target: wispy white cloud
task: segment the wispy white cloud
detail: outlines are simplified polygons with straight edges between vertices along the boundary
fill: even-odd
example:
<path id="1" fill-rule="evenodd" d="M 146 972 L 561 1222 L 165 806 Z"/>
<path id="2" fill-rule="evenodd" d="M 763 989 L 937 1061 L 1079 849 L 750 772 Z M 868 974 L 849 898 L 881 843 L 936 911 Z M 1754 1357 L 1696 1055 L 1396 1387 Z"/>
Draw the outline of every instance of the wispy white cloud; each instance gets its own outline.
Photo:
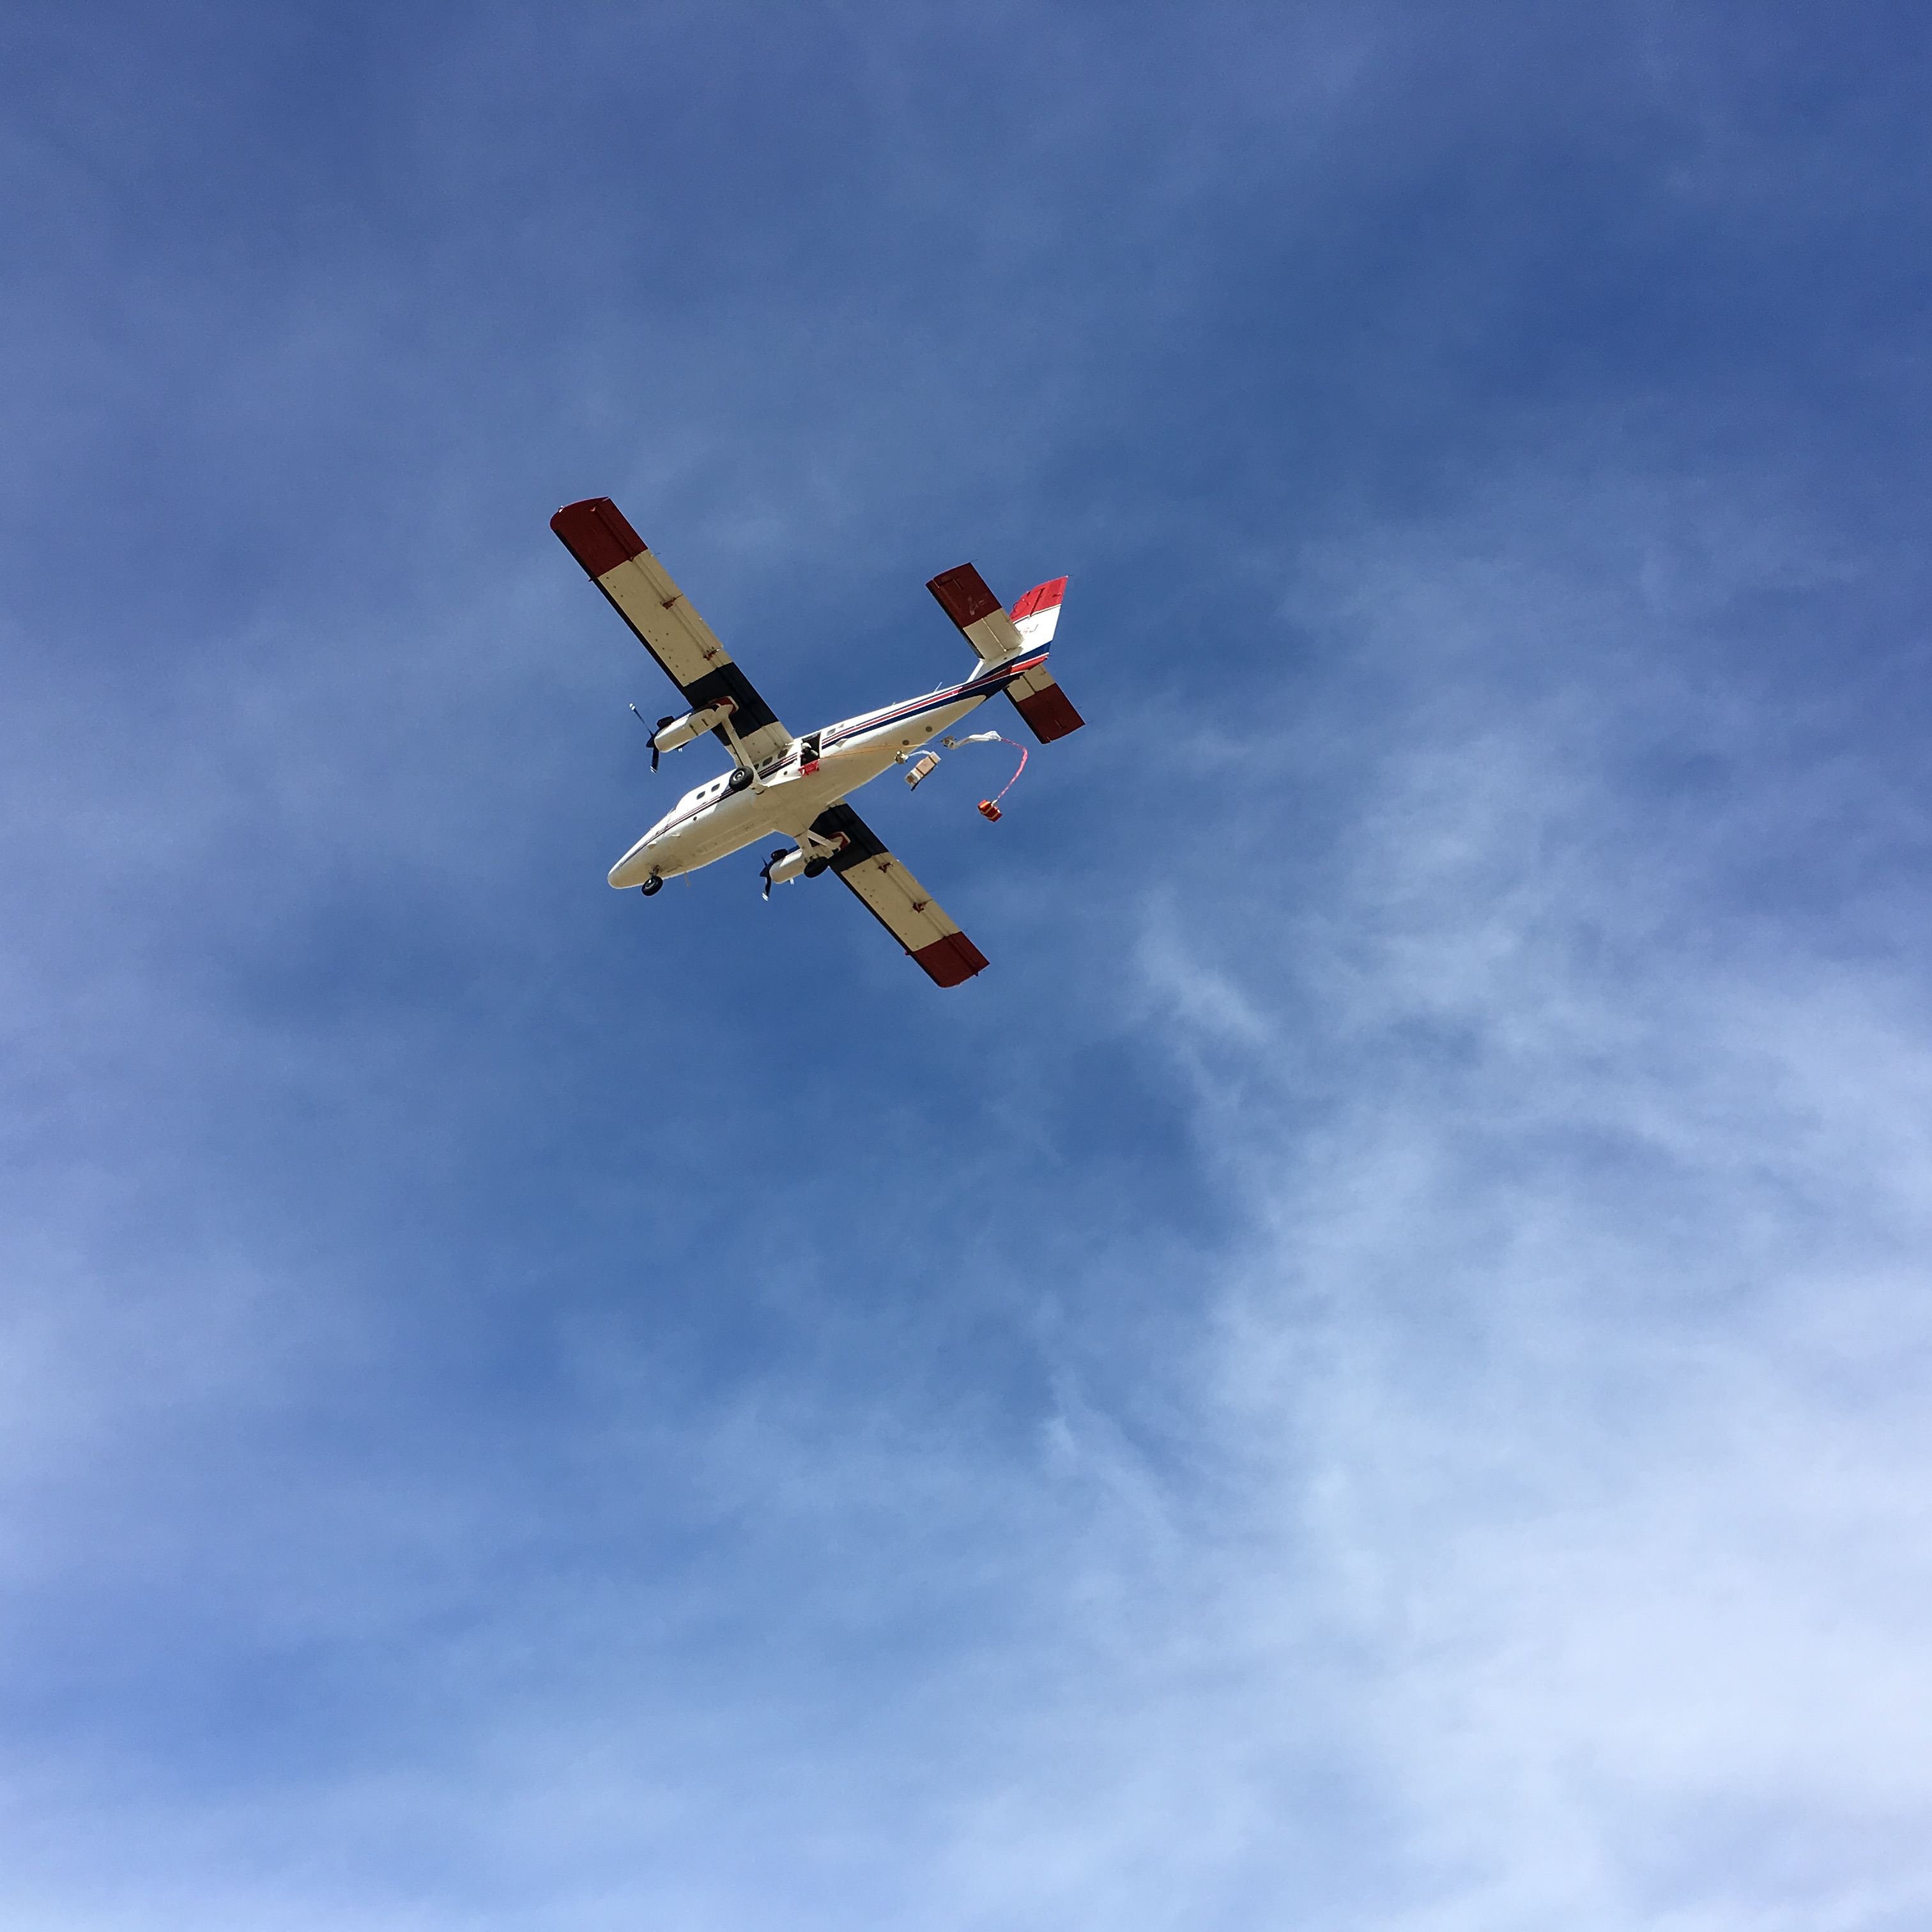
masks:
<path id="1" fill-rule="evenodd" d="M 1252 1246 L 1228 1282 L 1202 1418 L 1227 1457 L 1246 1546 L 1216 1551 L 1263 1687 L 1289 1678 L 1267 1637 L 1321 1628 L 1338 1650 L 1324 1689 L 1335 1750 L 1388 1808 L 1378 1863 L 1409 1893 L 1357 1922 L 1421 1925 L 1872 1923 L 1924 1908 L 1932 1882 L 1916 1830 L 1932 1757 L 1932 1673 L 1922 1660 L 1932 1442 L 1919 1398 L 1932 1332 L 1919 1276 L 1932 1205 L 1932 1052 L 1907 961 L 1843 958 L 1837 930 L 1741 908 L 1724 860 L 1794 772 L 1767 758 L 1688 844 L 1662 845 L 1656 800 L 1620 777 L 1644 725 L 1666 714 L 1709 740 L 1732 734 L 1724 699 L 1688 694 L 1718 596 L 1646 614 L 1624 573 L 1562 565 L 1518 500 L 1494 524 L 1364 539 L 1340 576 L 1365 588 L 1326 614 L 1366 640 L 1403 630 L 1462 640 L 1467 670 L 1354 728 L 1380 770 L 1361 792 L 1337 890 L 1257 943 L 1316 986 L 1318 1021 L 1353 1042 L 1318 1130 L 1283 1127 L 1246 1048 L 1200 1129 L 1246 1182 Z M 1655 527 L 1600 496 L 1585 517 L 1620 527 L 1634 560 Z M 1574 640 L 1562 671 L 1522 671 L 1538 633 Z M 1733 548 L 1721 561 L 1733 597 L 1761 592 L 1766 575 Z M 1231 996 L 1220 956 L 1202 963 L 1196 1000 L 1210 1013 Z M 1497 677 L 1515 672 L 1548 687 L 1543 702 L 1496 704 Z M 1523 564 L 1468 568 L 1509 527 Z M 1265 1009 L 1269 989 L 1252 970 L 1233 997 Z M 1170 944 L 1160 976 L 1186 976 Z"/>

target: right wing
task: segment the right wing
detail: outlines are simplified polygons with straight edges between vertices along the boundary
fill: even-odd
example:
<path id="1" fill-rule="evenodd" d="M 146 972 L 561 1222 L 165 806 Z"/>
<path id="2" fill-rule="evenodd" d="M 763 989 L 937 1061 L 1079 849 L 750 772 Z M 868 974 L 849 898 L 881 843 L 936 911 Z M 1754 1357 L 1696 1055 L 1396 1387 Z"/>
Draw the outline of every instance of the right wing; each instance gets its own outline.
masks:
<path id="1" fill-rule="evenodd" d="M 734 701 L 730 724 L 752 764 L 760 764 L 788 748 L 792 737 L 610 499 L 601 497 L 566 506 L 550 519 L 550 526 L 680 690 L 691 710 L 700 710 L 727 698 Z M 712 734 L 729 748 L 730 737 L 722 725 Z"/>
<path id="2" fill-rule="evenodd" d="M 839 803 L 822 812 L 809 828 L 820 838 L 844 841 L 842 848 L 830 861 L 831 868 L 934 982 L 941 987 L 956 986 L 984 969 L 989 962 L 850 808 Z"/>

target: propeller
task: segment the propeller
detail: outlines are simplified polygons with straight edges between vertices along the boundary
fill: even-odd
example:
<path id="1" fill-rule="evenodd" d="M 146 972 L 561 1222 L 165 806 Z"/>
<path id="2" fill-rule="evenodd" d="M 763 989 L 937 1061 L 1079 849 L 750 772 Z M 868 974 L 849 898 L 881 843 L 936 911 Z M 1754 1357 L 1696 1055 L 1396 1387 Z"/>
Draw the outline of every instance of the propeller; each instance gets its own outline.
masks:
<path id="1" fill-rule="evenodd" d="M 789 848 L 778 848 L 770 854 L 760 873 L 764 882 L 763 898 L 768 903 L 772 888 L 771 871 L 773 865 L 779 860 L 787 856 Z"/>
<path id="2" fill-rule="evenodd" d="M 654 773 L 658 768 L 659 755 L 656 742 L 656 733 L 652 730 L 649 740 L 651 758 L 651 768 Z M 640 724 L 646 722 L 634 704 L 632 703 L 628 708 Z"/>
<path id="3" fill-rule="evenodd" d="M 656 729 L 651 729 L 649 742 L 651 755 L 651 770 L 655 773 L 658 767 L 660 754 L 657 742 L 657 732 L 676 720 L 671 716 L 659 718 Z M 645 722 L 633 702 L 629 706 L 633 716 L 637 717 L 640 724 Z"/>

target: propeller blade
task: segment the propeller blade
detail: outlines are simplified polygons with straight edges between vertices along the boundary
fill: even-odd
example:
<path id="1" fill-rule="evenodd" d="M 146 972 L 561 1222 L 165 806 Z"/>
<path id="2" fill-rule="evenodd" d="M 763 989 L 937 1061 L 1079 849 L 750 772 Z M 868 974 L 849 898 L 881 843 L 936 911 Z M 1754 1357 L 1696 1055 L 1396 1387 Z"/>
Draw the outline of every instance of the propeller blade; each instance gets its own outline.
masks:
<path id="1" fill-rule="evenodd" d="M 651 755 L 651 768 L 653 772 L 658 770 L 659 755 L 655 730 L 651 730 L 648 742 Z M 645 722 L 633 702 L 628 708 L 640 724 Z M 665 722 L 669 720 L 659 720 L 660 727 Z"/>

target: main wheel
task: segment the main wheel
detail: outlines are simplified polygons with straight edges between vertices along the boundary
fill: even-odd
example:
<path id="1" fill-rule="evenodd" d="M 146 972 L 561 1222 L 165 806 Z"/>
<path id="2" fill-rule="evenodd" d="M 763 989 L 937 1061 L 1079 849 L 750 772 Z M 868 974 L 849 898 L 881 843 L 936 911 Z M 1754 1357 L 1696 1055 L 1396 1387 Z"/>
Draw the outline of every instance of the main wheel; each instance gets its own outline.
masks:
<path id="1" fill-rule="evenodd" d="M 652 896 L 661 890 L 664 882 L 661 875 L 654 874 L 641 884 L 640 891 L 644 896 Z"/>
<path id="2" fill-rule="evenodd" d="M 727 791 L 735 793 L 742 790 L 752 782 L 752 773 L 742 766 L 734 769 L 727 782 Z"/>
<path id="3" fill-rule="evenodd" d="M 830 859 L 822 856 L 814 856 L 808 860 L 802 869 L 803 876 L 808 878 L 818 877 L 830 866 Z"/>

